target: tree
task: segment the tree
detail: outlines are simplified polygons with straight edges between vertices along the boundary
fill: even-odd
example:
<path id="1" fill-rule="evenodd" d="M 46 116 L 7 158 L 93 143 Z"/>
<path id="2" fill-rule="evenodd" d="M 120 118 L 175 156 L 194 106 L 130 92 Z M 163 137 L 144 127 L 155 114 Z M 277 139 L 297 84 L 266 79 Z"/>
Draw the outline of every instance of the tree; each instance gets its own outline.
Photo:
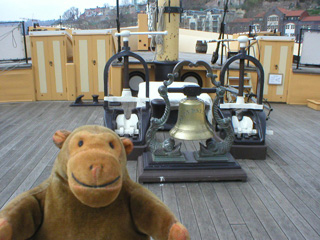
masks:
<path id="1" fill-rule="evenodd" d="M 210 1 L 217 2 L 214 0 L 196 0 L 198 1 L 190 0 L 182 0 L 182 7 L 187 10 L 199 10 L 205 8 L 205 5 L 210 2 L 212 2 Z"/>
<path id="2" fill-rule="evenodd" d="M 64 12 L 64 14 L 62 16 L 63 19 L 68 20 L 76 20 L 78 19 L 80 14 L 79 13 L 79 9 L 74 7 L 71 7 L 71 8 Z"/>

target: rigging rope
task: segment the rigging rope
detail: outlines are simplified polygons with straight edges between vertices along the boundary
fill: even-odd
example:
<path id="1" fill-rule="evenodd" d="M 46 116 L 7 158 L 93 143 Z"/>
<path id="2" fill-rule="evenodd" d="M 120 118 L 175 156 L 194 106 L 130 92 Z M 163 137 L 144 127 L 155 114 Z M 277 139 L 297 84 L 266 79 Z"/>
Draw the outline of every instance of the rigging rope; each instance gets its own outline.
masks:
<path id="1" fill-rule="evenodd" d="M 12 38 L 12 44 L 14 48 L 17 48 L 17 44 L 16 40 L 14 36 L 14 31 L 17 29 L 19 29 L 19 26 L 16 27 L 5 33 L 0 36 L 0 41 L 2 41 L 3 40 L 11 34 Z"/>

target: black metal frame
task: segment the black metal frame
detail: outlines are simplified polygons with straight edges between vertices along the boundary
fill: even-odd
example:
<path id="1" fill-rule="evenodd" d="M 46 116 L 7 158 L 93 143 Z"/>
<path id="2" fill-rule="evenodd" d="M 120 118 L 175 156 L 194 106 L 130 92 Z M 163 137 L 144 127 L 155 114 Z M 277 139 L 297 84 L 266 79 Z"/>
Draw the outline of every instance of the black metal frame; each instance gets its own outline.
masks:
<path id="1" fill-rule="evenodd" d="M 302 28 L 300 29 L 299 40 L 298 55 L 298 57 L 296 69 L 298 69 L 300 64 L 300 52 L 302 40 L 302 33 L 303 31 L 307 31 L 310 32 L 308 31 L 315 32 L 320 32 L 320 29 L 308 29 Z"/>
<path id="2" fill-rule="evenodd" d="M 26 37 L 25 26 L 24 21 L 13 21 L 11 22 L 0 22 L 0 24 L 20 24 L 22 25 L 22 29 L 24 41 L 25 58 L 21 59 L 14 59 L 0 60 L 0 62 L 3 61 L 18 61 L 25 60 L 27 65 L 28 63 L 27 47 L 26 44 Z"/>
<path id="3" fill-rule="evenodd" d="M 132 57 L 138 60 L 143 66 L 145 72 L 146 92 L 146 98 L 149 98 L 149 72 L 148 67 L 146 62 L 142 57 L 137 54 L 130 51 L 130 48 L 127 41 L 124 42 L 123 50 L 120 52 L 112 56 L 108 61 L 105 66 L 104 71 L 104 96 L 109 96 L 108 85 L 108 78 L 109 68 L 113 62 L 117 59 L 124 57 L 124 83 L 123 87 L 125 88 L 129 88 L 129 57 Z M 149 102 L 147 102 L 145 107 L 149 108 Z M 109 102 L 107 101 L 105 101 L 104 107 Z"/>
<path id="4" fill-rule="evenodd" d="M 104 71 L 104 96 L 109 96 L 108 82 L 108 77 L 109 69 L 111 65 L 115 60 L 123 57 L 124 61 L 123 63 L 124 67 L 124 71 L 123 73 L 124 77 L 123 88 L 129 88 L 129 57 L 132 57 L 136 59 L 142 64 L 145 71 L 146 93 L 146 98 L 149 98 L 149 72 L 147 64 L 145 60 L 140 56 L 130 51 L 128 41 L 124 41 L 123 50 L 112 56 L 108 61 L 105 66 Z M 139 115 L 139 126 L 140 132 L 138 137 L 131 139 L 137 150 L 137 146 L 143 146 L 145 143 L 145 135 L 148 127 L 151 114 L 150 111 L 150 104 L 147 100 L 145 107 L 137 108 L 133 109 L 132 113 Z M 105 124 L 106 126 L 110 125 L 114 126 L 115 119 L 117 115 L 123 113 L 123 109 L 116 107 L 121 104 L 114 103 L 113 109 L 110 108 L 109 101 L 104 101 L 103 105 L 105 112 Z M 134 153 L 130 158 L 135 159 L 140 153 Z"/>
<path id="5" fill-rule="evenodd" d="M 219 78 L 222 86 L 224 86 L 224 82 L 225 74 L 231 64 L 237 60 L 240 60 L 240 70 L 239 87 L 239 91 L 238 96 L 243 96 L 244 75 L 245 63 L 244 65 L 245 60 L 247 60 L 251 62 L 256 66 L 257 70 L 258 79 L 257 86 L 257 102 L 258 104 L 262 104 L 263 98 L 264 76 L 264 72 L 263 67 L 259 61 L 255 58 L 251 56 L 247 55 L 245 49 L 241 49 L 239 54 L 236 55 L 228 59 L 226 63 L 223 66 L 220 73 L 220 77 Z"/>
<path id="6" fill-rule="evenodd" d="M 190 77 L 194 77 L 197 81 L 199 86 L 201 87 L 203 86 L 203 82 L 201 76 L 197 73 L 193 71 L 189 71 L 185 73 L 181 76 L 181 81 L 184 82 L 186 78 Z"/>

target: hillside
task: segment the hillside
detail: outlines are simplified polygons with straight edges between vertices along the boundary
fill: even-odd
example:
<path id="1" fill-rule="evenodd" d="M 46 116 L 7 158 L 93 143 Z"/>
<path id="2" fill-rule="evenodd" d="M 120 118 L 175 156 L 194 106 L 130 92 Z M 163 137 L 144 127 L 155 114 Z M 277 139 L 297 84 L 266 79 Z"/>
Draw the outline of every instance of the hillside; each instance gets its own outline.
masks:
<path id="1" fill-rule="evenodd" d="M 251 17 L 256 15 L 261 12 L 263 12 L 273 6 L 277 6 L 288 9 L 292 10 L 307 9 L 310 15 L 320 15 L 320 0 L 270 0 L 266 1 L 260 0 L 229 0 L 229 9 L 242 9 L 246 11 L 245 17 Z M 200 0 L 196 1 L 192 0 L 182 0 L 182 5 L 185 10 L 202 10 L 214 8 L 223 8 L 224 0 Z"/>

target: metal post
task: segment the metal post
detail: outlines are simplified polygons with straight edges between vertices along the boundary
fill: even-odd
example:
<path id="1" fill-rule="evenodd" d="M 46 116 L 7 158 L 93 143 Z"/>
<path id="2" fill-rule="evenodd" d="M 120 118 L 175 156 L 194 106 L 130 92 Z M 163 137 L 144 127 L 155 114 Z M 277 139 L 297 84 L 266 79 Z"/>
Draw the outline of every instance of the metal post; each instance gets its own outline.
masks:
<path id="1" fill-rule="evenodd" d="M 239 74 L 239 91 L 237 96 L 239 96 L 243 97 L 244 85 L 244 70 L 245 60 L 243 56 L 245 56 L 245 48 L 241 48 L 240 51 L 240 52 L 242 55 L 240 59 Z"/>
<path id="2" fill-rule="evenodd" d="M 223 54 L 224 42 L 222 42 L 221 45 L 221 54 L 220 52 L 221 61 L 220 62 L 222 66 L 223 64 Z M 222 37 L 223 40 L 224 36 L 224 34 Z"/>
<path id="3" fill-rule="evenodd" d="M 24 21 L 21 22 L 22 26 L 24 39 L 24 44 L 25 52 L 26 64 L 28 64 L 28 61 L 27 48 L 26 42 L 25 29 Z"/>
<path id="4" fill-rule="evenodd" d="M 124 61 L 123 65 L 124 67 L 123 72 L 124 80 L 123 84 L 123 88 L 129 88 L 129 56 L 124 56 Z M 123 49 L 125 51 L 129 51 L 130 49 L 128 41 L 123 41 L 124 46 Z"/>
<path id="5" fill-rule="evenodd" d="M 120 32 L 120 15 L 119 4 L 119 0 L 117 0 L 117 21 L 116 19 L 117 23 L 117 30 L 119 34 Z M 118 52 L 122 51 L 121 50 L 121 38 L 122 37 L 118 36 Z M 119 60 L 120 62 L 120 59 Z"/>
<path id="6" fill-rule="evenodd" d="M 248 41 L 248 55 L 250 55 L 250 38 Z M 247 67 L 249 67 L 250 63 L 248 59 L 247 63 Z"/>
<path id="7" fill-rule="evenodd" d="M 300 61 L 300 49 L 301 45 L 302 35 L 303 28 L 301 28 L 300 31 L 299 41 L 298 54 L 297 66 L 296 69 L 300 68 L 299 67 Z"/>

